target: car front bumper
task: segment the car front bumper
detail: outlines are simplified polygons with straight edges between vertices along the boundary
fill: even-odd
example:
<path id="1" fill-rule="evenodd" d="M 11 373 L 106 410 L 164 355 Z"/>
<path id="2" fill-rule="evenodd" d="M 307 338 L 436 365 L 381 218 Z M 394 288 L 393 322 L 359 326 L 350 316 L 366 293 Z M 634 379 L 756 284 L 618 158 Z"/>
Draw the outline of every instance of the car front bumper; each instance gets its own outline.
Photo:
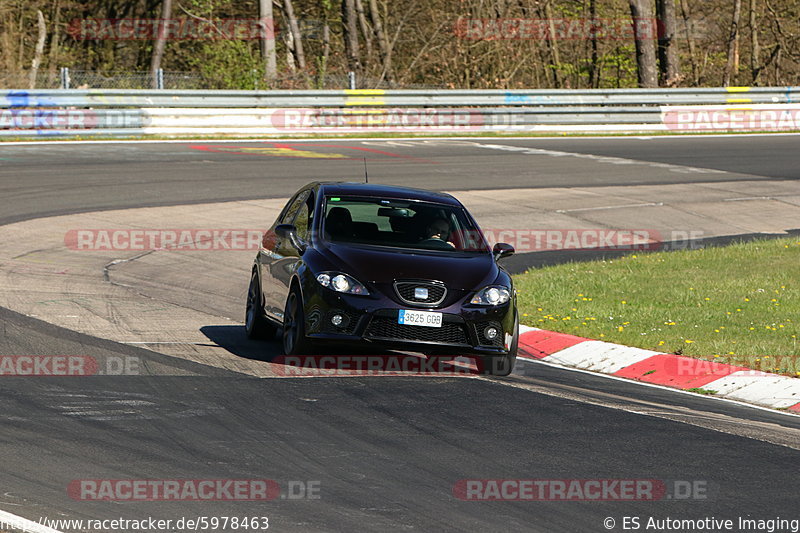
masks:
<path id="1" fill-rule="evenodd" d="M 326 289 L 318 291 L 312 290 L 305 302 L 306 334 L 315 341 L 354 344 L 367 344 L 384 348 L 431 353 L 499 355 L 508 353 L 513 339 L 515 323 L 514 316 L 515 304 L 514 300 L 505 305 L 494 307 L 476 306 L 461 302 L 439 309 L 405 306 L 381 294 L 366 297 L 341 294 Z M 398 316 L 400 309 L 412 309 L 442 313 L 442 327 L 432 327 L 398 324 Z M 485 332 L 490 326 L 499 331 L 495 339 L 488 339 Z M 338 315 L 342 322 L 335 326 L 333 318 Z"/>

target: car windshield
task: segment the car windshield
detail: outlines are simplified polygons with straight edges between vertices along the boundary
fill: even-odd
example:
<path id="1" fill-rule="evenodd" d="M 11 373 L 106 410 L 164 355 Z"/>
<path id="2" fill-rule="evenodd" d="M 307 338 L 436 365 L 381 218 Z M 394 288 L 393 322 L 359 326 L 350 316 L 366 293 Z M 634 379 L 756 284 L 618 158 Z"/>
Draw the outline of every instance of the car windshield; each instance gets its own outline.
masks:
<path id="1" fill-rule="evenodd" d="M 394 199 L 342 197 L 326 197 L 324 224 L 322 229 L 325 240 L 332 242 L 347 243 L 449 252 L 488 253 L 489 248 L 479 229 L 462 208 L 449 205 Z"/>

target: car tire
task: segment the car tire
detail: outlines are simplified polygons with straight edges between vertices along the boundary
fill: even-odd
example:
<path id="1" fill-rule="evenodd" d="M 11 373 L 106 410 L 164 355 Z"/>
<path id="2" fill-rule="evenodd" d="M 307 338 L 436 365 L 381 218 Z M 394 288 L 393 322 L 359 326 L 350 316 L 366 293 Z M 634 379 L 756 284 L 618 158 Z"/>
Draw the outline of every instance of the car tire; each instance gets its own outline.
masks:
<path id="1" fill-rule="evenodd" d="M 258 278 L 258 274 L 254 270 L 251 276 L 250 284 L 248 289 L 245 316 L 245 329 L 247 337 L 254 340 L 259 339 L 270 339 L 274 337 L 277 329 L 266 317 L 264 313 L 263 296 L 260 287 L 260 282 Z"/>
<path id="2" fill-rule="evenodd" d="M 302 355 L 309 354 L 313 345 L 305 333 L 305 319 L 301 292 L 295 287 L 293 287 L 287 299 L 284 312 L 283 333 L 282 337 L 283 341 L 283 350 L 285 355 Z"/>
<path id="3" fill-rule="evenodd" d="M 504 355 L 494 356 L 488 356 L 483 359 L 483 368 L 480 369 L 482 374 L 487 375 L 502 377 L 508 376 L 513 370 L 515 366 L 518 351 L 519 331 L 519 321 L 518 316 L 515 312 L 514 334 L 511 345 L 508 353 Z"/>

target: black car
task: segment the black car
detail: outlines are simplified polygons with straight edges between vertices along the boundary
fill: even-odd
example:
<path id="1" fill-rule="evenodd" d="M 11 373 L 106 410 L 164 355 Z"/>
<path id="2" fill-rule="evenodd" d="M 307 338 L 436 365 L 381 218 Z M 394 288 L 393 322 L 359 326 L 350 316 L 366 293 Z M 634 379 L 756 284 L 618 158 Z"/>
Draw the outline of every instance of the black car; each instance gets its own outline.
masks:
<path id="1" fill-rule="evenodd" d="M 515 291 L 511 277 L 496 261 L 515 252 L 512 246 L 500 242 L 490 249 L 474 219 L 457 199 L 447 194 L 401 187 L 341 182 L 314 182 L 302 188 L 290 199 L 271 228 L 265 233 L 253 267 L 247 301 L 246 328 L 248 338 L 269 338 L 282 326 L 284 352 L 288 355 L 307 354 L 332 343 L 370 343 L 378 348 L 404 350 L 435 355 L 477 355 L 482 372 L 497 375 L 510 374 L 516 359 L 519 330 Z"/>

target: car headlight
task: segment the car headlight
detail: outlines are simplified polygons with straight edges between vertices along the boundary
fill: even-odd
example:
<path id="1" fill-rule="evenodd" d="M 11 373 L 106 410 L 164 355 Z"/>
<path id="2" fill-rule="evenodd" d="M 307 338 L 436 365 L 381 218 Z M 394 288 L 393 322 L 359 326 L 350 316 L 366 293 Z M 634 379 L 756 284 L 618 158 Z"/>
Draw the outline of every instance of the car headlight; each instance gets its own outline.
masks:
<path id="1" fill-rule="evenodd" d="M 316 279 L 322 286 L 338 292 L 350 294 L 365 295 L 369 294 L 366 288 L 352 277 L 346 274 L 337 272 L 324 272 L 317 275 Z"/>
<path id="2" fill-rule="evenodd" d="M 501 286 L 488 286 L 477 292 L 470 302 L 471 304 L 495 306 L 507 303 L 510 299 L 511 295 L 508 288 Z"/>

